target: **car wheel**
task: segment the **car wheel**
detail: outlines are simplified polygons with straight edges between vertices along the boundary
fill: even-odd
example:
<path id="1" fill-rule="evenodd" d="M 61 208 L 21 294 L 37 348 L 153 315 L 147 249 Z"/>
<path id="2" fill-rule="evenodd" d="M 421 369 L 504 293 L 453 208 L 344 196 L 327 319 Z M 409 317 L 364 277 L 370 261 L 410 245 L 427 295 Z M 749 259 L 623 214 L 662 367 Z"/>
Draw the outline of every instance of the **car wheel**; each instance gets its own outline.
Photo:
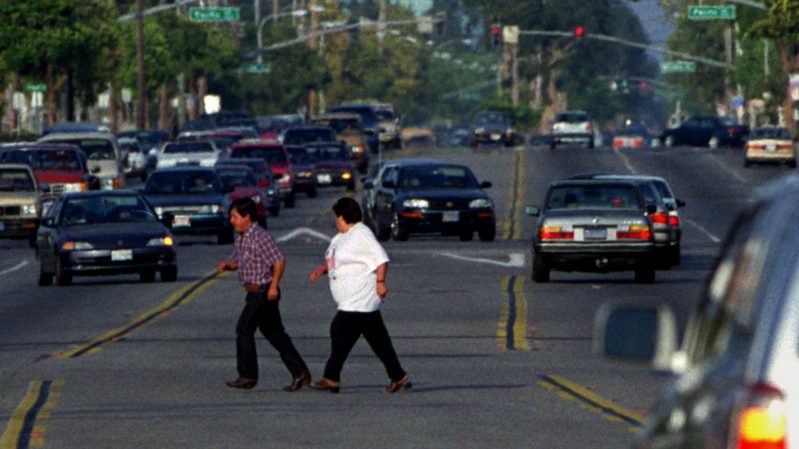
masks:
<path id="1" fill-rule="evenodd" d="M 52 285 L 53 281 L 53 275 L 54 274 L 45 272 L 43 266 L 40 262 L 40 271 L 38 281 L 38 285 L 41 286 L 48 286 Z"/>
<path id="2" fill-rule="evenodd" d="M 315 186 L 308 190 L 307 192 L 307 196 L 310 198 L 316 198 L 318 194 L 316 187 Z"/>
<path id="3" fill-rule="evenodd" d="M 459 233 L 459 237 L 460 241 L 464 241 L 465 242 L 470 241 L 474 238 L 473 237 L 474 232 L 471 230 L 464 230 Z"/>
<path id="4" fill-rule="evenodd" d="M 592 149 L 595 147 L 594 143 L 593 138 L 590 138 L 586 144 L 586 148 L 591 149 Z"/>
<path id="5" fill-rule="evenodd" d="M 217 243 L 221 245 L 224 244 L 228 244 L 233 243 L 234 239 L 234 234 L 232 228 L 226 228 L 217 234 Z"/>
<path id="6" fill-rule="evenodd" d="M 681 249 L 680 245 L 678 245 L 670 249 L 670 255 L 669 259 L 672 266 L 677 266 L 681 264 Z"/>
<path id="7" fill-rule="evenodd" d="M 280 208 L 278 207 L 273 207 L 269 209 L 269 212 L 271 216 L 275 217 L 279 216 L 280 210 Z"/>
<path id="8" fill-rule="evenodd" d="M 795 159 L 788 162 L 787 165 L 792 168 L 796 168 L 797 167 L 797 163 Z"/>
<path id="9" fill-rule="evenodd" d="M 550 143 L 550 148 L 551 150 L 555 150 L 557 147 L 557 143 L 554 141 Z"/>
<path id="10" fill-rule="evenodd" d="M 487 226 L 479 230 L 478 233 L 479 238 L 481 241 L 490 242 L 495 240 L 496 232 L 496 227 L 493 223 L 491 226 Z"/>
<path id="11" fill-rule="evenodd" d="M 63 268 L 62 264 L 58 255 L 56 255 L 57 262 L 56 263 L 56 267 L 55 280 L 57 285 L 62 286 L 66 286 L 72 284 L 72 276 L 66 272 Z"/>
<path id="12" fill-rule="evenodd" d="M 398 214 L 395 212 L 393 216 L 392 221 L 390 225 L 391 238 L 396 241 L 406 241 L 408 238 L 408 233 L 406 229 L 404 229 L 399 220 Z"/>
<path id="13" fill-rule="evenodd" d="M 36 247 L 37 237 L 36 233 L 33 233 L 28 239 L 28 244 L 30 248 L 34 248 Z"/>
<path id="14" fill-rule="evenodd" d="M 675 144 L 675 142 L 674 137 L 670 135 L 665 138 L 664 145 L 668 148 L 673 148 Z"/>
<path id="15" fill-rule="evenodd" d="M 161 280 L 163 282 L 175 282 L 177 279 L 177 267 L 171 267 L 165 269 L 160 272 Z"/>
<path id="16" fill-rule="evenodd" d="M 151 283 L 155 281 L 156 275 L 155 271 L 153 270 L 149 270 L 145 271 L 139 272 L 139 278 L 141 282 L 146 283 Z"/>
<path id="17" fill-rule="evenodd" d="M 712 149 L 717 149 L 719 145 L 719 138 L 715 136 L 713 136 L 709 139 L 708 143 L 708 147 Z"/>
<path id="18" fill-rule="evenodd" d="M 539 283 L 544 283 L 549 282 L 550 278 L 550 269 L 547 265 L 542 255 L 536 253 L 533 258 L 532 271 L 532 278 L 534 282 Z"/>
<path id="19" fill-rule="evenodd" d="M 293 194 L 291 194 L 291 195 L 285 198 L 284 199 L 284 204 L 286 208 L 291 208 L 295 207 L 295 198 Z"/>
<path id="20" fill-rule="evenodd" d="M 641 262 L 635 270 L 635 283 L 641 283 L 650 284 L 655 282 L 655 268 L 651 262 Z"/>

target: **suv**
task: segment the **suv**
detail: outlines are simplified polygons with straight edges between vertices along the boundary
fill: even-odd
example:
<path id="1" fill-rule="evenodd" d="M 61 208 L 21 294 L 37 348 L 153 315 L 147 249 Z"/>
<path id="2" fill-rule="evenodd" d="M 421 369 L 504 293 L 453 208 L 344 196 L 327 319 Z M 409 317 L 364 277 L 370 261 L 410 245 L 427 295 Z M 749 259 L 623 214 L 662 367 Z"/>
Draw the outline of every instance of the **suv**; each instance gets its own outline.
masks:
<path id="1" fill-rule="evenodd" d="M 775 448 L 794 449 L 799 447 L 799 386 L 796 375 L 799 365 L 797 324 L 799 317 L 796 296 L 799 280 L 796 268 L 799 263 L 799 202 L 785 199 L 799 196 L 799 177 L 786 177 L 760 192 L 755 202 L 742 211 L 728 235 L 708 284 L 691 315 L 679 347 L 676 321 L 671 308 L 663 304 L 621 303 L 603 305 L 595 320 L 594 343 L 599 352 L 610 357 L 632 361 L 650 362 L 654 368 L 673 376 L 649 415 L 633 447 L 638 448 Z"/>
<path id="2" fill-rule="evenodd" d="M 586 148 L 594 148 L 594 128 L 591 118 L 587 112 L 581 111 L 568 111 L 556 113 L 551 130 L 551 138 L 550 145 L 553 150 L 561 143 L 582 143 Z"/>
<path id="3" fill-rule="evenodd" d="M 37 230 L 41 213 L 41 191 L 32 170 L 28 165 L 20 164 L 0 164 L 0 238 L 27 239 L 31 247 L 35 245 Z"/>
<path id="4" fill-rule="evenodd" d="M 697 115 L 691 117 L 679 126 L 665 130 L 660 138 L 667 148 L 680 145 L 699 146 L 705 146 L 712 149 L 722 146 L 742 147 L 749 133 L 749 128 L 744 125 L 739 125 L 735 119 L 728 116 Z"/>

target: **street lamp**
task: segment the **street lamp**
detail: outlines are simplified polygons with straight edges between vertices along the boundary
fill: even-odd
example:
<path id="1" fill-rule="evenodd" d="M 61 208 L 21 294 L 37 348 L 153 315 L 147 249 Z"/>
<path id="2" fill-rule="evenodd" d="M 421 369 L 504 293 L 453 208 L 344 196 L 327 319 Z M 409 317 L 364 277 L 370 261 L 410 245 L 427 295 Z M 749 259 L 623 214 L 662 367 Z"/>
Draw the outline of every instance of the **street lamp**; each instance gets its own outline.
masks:
<path id="1" fill-rule="evenodd" d="M 271 19 L 277 19 L 283 17 L 289 16 L 296 17 L 302 17 L 308 14 L 308 10 L 304 9 L 296 10 L 289 11 L 285 13 L 281 13 L 276 15 L 272 14 L 262 18 L 258 25 L 257 30 L 257 63 L 262 65 L 262 55 L 260 50 L 263 46 L 263 28 L 267 21 Z"/>

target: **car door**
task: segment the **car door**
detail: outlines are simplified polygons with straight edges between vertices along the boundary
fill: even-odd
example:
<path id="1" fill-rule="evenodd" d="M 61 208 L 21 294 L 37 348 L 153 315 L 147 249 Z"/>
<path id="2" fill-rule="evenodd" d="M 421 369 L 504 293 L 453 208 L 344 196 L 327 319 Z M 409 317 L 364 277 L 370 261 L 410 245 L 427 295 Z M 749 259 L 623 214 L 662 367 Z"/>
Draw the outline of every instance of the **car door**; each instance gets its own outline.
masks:
<path id="1" fill-rule="evenodd" d="M 398 183 L 398 176 L 399 170 L 395 167 L 389 167 L 384 170 L 382 177 L 380 177 L 379 182 L 375 187 L 375 195 L 374 202 L 376 222 L 378 228 L 388 226 L 392 217 L 394 200 Z"/>

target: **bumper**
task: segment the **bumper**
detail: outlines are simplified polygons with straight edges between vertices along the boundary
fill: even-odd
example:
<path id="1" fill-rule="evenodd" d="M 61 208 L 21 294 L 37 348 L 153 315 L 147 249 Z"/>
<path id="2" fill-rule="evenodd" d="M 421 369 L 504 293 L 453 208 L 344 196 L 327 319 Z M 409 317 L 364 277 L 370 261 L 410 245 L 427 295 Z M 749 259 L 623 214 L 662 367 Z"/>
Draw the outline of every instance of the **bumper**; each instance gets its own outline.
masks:
<path id="1" fill-rule="evenodd" d="M 534 244 L 532 253 L 541 255 L 550 267 L 563 271 L 576 271 L 599 272 L 622 271 L 632 270 L 642 264 L 654 264 L 657 249 L 654 243 L 650 242 L 640 243 L 619 244 L 615 243 L 606 245 L 598 244 L 580 245 L 558 244 Z"/>
<path id="2" fill-rule="evenodd" d="M 180 234 L 216 234 L 227 230 L 230 226 L 226 217 L 219 214 L 207 215 L 175 215 L 171 229 L 173 233 Z"/>
<path id="3" fill-rule="evenodd" d="M 483 229 L 495 227 L 495 217 L 493 211 L 483 210 L 476 211 L 470 210 L 460 211 L 428 211 L 424 212 L 412 211 L 400 212 L 399 217 L 400 225 L 410 233 L 441 233 L 445 235 L 456 235 L 462 232 L 474 232 Z"/>
<path id="4" fill-rule="evenodd" d="M 483 133 L 477 133 L 473 134 L 472 141 L 475 143 L 503 143 L 507 145 L 513 144 L 513 135 L 505 133 L 495 132 L 485 132 Z"/>
<path id="5" fill-rule="evenodd" d="M 349 173 L 348 177 L 345 172 L 324 172 L 322 173 L 318 173 L 316 177 L 316 185 L 321 187 L 330 186 L 351 186 L 355 185 L 355 177 L 353 173 Z"/>
<path id="6" fill-rule="evenodd" d="M 779 152 L 757 151 L 748 151 L 746 154 L 746 162 L 792 162 L 796 160 L 796 155 L 792 152 Z"/>
<path id="7" fill-rule="evenodd" d="M 593 140 L 593 134 L 583 133 L 558 133 L 552 135 L 552 143 L 573 142 L 589 142 Z"/>
<path id="8" fill-rule="evenodd" d="M 124 250 L 100 250 L 72 251 L 59 254 L 60 260 L 63 268 L 66 273 L 74 275 L 109 275 L 133 273 L 138 273 L 148 271 L 157 271 L 176 268 L 177 264 L 175 250 L 170 247 L 139 248 L 130 250 L 129 258 L 124 254 Z"/>
<path id="9" fill-rule="evenodd" d="M 35 237 L 38 228 L 39 222 L 38 218 L 30 218 L 28 219 L 0 219 L 0 238 L 20 239 L 31 238 Z"/>
<path id="10" fill-rule="evenodd" d="M 313 191 L 316 186 L 316 182 L 314 177 L 302 178 L 296 177 L 293 189 L 296 192 L 304 192 Z"/>

